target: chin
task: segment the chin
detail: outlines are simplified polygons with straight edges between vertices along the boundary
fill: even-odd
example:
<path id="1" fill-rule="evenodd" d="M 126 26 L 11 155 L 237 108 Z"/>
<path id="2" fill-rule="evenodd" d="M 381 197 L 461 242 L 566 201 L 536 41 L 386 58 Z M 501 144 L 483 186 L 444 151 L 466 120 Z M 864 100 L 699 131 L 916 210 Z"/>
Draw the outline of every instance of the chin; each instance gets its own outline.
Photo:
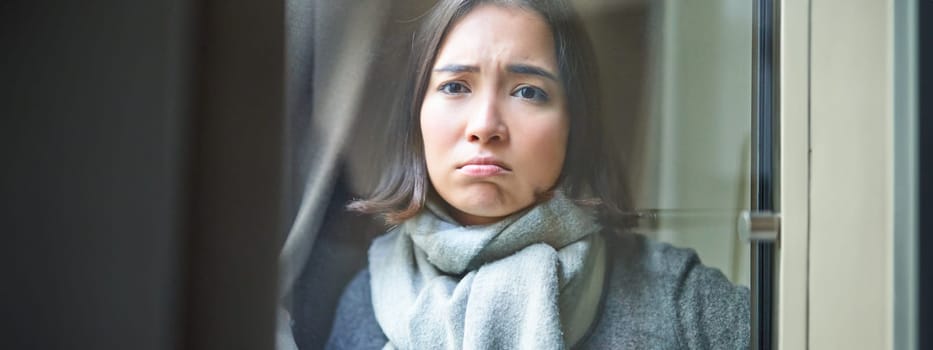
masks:
<path id="1" fill-rule="evenodd" d="M 474 183 L 467 186 L 456 188 L 450 193 L 439 193 L 444 200 L 452 207 L 456 210 L 464 214 L 478 217 L 493 218 L 499 218 L 507 216 L 521 210 L 533 201 L 533 196 L 529 196 L 527 203 L 523 204 L 522 197 L 518 196 L 513 192 L 507 192 L 506 189 L 498 184 L 488 183 Z"/>
<path id="2" fill-rule="evenodd" d="M 457 203 L 451 203 L 459 210 L 470 215 L 486 217 L 504 217 L 512 214 L 525 207 L 513 201 L 500 195 L 482 195 L 478 196 L 475 195 L 463 198 Z"/>
<path id="3" fill-rule="evenodd" d="M 509 215 L 514 211 L 511 211 L 506 208 L 495 208 L 476 206 L 465 208 L 468 210 L 461 210 L 465 213 L 473 216 L 489 218 L 501 218 Z"/>
<path id="4" fill-rule="evenodd" d="M 496 200 L 480 200 L 472 199 L 470 200 L 466 200 L 459 203 L 451 203 L 454 207 L 463 212 L 470 215 L 488 217 L 501 217 L 510 214 L 508 207 Z"/>

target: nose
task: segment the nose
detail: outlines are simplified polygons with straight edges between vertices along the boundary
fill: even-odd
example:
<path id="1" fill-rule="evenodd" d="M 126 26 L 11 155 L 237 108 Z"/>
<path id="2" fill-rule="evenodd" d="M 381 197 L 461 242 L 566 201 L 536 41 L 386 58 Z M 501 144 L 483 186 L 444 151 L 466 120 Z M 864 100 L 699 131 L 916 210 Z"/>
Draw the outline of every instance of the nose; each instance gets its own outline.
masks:
<path id="1" fill-rule="evenodd" d="M 479 143 L 502 142 L 508 140 L 508 130 L 502 119 L 499 108 L 498 102 L 495 96 L 489 96 L 477 101 L 478 105 L 474 111 L 469 117 L 465 130 L 465 138 L 472 143 Z"/>

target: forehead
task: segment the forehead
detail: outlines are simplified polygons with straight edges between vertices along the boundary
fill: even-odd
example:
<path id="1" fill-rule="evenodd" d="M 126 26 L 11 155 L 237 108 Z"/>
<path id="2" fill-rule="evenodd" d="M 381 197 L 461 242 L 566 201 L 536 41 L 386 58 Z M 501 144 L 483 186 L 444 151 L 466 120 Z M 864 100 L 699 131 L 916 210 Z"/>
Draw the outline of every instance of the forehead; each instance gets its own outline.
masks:
<path id="1" fill-rule="evenodd" d="M 471 10 L 451 27 L 439 51 L 435 65 L 454 63 L 460 64 L 515 63 L 531 63 L 553 69 L 557 67 L 553 38 L 550 27 L 541 15 L 533 11 L 511 6 L 484 4 Z"/>

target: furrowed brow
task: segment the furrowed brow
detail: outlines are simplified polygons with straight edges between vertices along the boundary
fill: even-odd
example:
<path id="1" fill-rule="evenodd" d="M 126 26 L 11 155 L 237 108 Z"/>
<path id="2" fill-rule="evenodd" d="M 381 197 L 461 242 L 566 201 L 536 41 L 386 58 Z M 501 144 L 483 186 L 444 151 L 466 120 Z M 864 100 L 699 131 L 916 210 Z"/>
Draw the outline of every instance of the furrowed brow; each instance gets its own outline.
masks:
<path id="1" fill-rule="evenodd" d="M 436 72 L 461 73 L 468 72 L 474 73 L 479 72 L 480 68 L 476 66 L 453 64 L 448 64 L 450 65 L 445 65 L 434 69 L 433 71 Z"/>
<path id="2" fill-rule="evenodd" d="M 531 65 L 521 64 L 511 64 L 506 67 L 507 71 L 518 74 L 533 75 L 539 76 L 550 79 L 556 82 L 558 81 L 557 77 L 553 74 L 547 70 L 543 68 Z"/>

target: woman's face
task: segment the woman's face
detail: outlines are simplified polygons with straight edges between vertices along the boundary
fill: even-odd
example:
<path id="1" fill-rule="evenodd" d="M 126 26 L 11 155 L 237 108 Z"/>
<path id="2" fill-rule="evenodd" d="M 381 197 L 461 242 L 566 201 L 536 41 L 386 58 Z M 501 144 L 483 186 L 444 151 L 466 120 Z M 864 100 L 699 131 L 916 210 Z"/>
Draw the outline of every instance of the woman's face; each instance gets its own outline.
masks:
<path id="1" fill-rule="evenodd" d="M 451 215 L 463 225 L 478 225 L 491 223 L 533 204 L 538 194 L 551 189 L 560 175 L 565 155 L 569 123 L 564 90 L 558 79 L 558 70 L 551 30 L 540 15 L 523 9 L 482 4 L 471 11 L 451 28 L 437 55 L 421 108 L 420 121 L 428 173 L 433 187 L 450 206 Z"/>

